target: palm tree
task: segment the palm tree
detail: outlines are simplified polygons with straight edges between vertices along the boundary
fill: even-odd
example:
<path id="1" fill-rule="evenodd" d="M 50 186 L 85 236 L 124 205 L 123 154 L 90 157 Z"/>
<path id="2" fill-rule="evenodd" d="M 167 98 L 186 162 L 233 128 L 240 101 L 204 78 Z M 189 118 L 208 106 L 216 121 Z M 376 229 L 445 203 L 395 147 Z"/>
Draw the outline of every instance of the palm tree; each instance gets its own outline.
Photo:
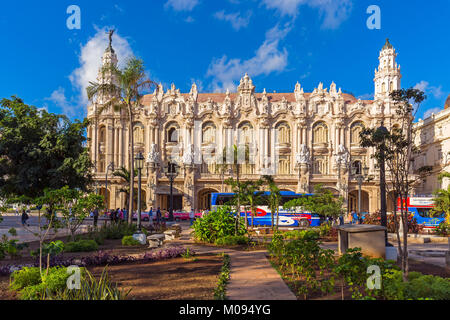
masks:
<path id="1" fill-rule="evenodd" d="M 270 209 L 271 209 L 272 217 L 272 230 L 274 230 L 274 215 L 276 212 L 276 227 L 278 231 L 279 217 L 279 208 L 281 200 L 281 194 L 280 190 L 276 185 L 272 176 L 263 176 L 263 180 L 265 180 L 268 185 L 270 193 L 270 194 L 267 199 L 267 203 Z"/>
<path id="2" fill-rule="evenodd" d="M 87 95 L 90 101 L 100 97 L 110 97 L 108 101 L 101 106 L 96 112 L 100 113 L 112 107 L 116 111 L 120 111 L 124 110 L 127 114 L 128 118 L 129 132 L 129 168 L 130 173 L 129 216 L 129 223 L 132 223 L 135 172 L 134 167 L 134 112 L 140 105 L 140 101 L 142 97 L 142 91 L 151 88 L 155 83 L 147 78 L 145 71 L 144 65 L 142 60 L 133 57 L 128 60 L 124 68 L 120 71 L 115 65 L 107 65 L 103 66 L 101 72 L 113 74 L 118 81 L 115 83 L 103 83 L 91 82 L 87 89 Z"/>
<path id="3" fill-rule="evenodd" d="M 254 218 L 257 213 L 257 205 L 262 203 L 262 196 L 263 192 L 260 191 L 261 185 L 262 187 L 263 182 L 261 179 L 256 181 L 247 181 L 243 183 L 242 191 L 242 198 L 247 205 L 248 205 L 251 210 L 251 226 L 254 227 Z M 246 221 L 247 219 L 247 210 L 246 212 Z"/>
<path id="4" fill-rule="evenodd" d="M 131 175 L 129 171 L 124 167 L 120 167 L 119 169 L 113 172 L 113 176 L 116 177 L 121 178 L 127 186 L 124 187 L 119 189 L 119 192 L 124 193 L 125 193 L 126 197 L 127 200 L 125 205 L 128 206 L 129 202 L 130 187 Z M 135 177 L 138 173 L 138 170 L 135 170 Z"/>

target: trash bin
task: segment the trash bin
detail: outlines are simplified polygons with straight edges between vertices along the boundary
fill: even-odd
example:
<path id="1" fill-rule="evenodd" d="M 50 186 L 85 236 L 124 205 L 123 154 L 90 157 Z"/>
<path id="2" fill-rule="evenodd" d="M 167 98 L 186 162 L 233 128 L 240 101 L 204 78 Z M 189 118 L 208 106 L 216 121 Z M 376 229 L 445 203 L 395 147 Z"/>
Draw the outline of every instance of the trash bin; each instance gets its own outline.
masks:
<path id="1" fill-rule="evenodd" d="M 340 255 L 344 254 L 349 248 L 361 248 L 361 252 L 365 255 L 375 258 L 381 258 L 385 259 L 386 255 L 386 249 L 385 236 L 386 228 L 382 226 L 372 225 L 345 225 L 337 227 L 338 233 L 338 247 Z"/>

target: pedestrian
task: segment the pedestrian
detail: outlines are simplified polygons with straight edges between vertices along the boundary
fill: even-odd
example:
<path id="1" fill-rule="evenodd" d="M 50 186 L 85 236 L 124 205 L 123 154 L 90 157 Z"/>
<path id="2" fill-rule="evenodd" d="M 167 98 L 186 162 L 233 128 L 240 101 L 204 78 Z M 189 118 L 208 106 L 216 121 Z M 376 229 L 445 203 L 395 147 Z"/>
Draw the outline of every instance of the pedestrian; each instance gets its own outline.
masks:
<path id="1" fill-rule="evenodd" d="M 94 227 L 95 229 L 97 226 L 99 214 L 99 210 L 97 208 L 93 211 Z"/>
<path id="2" fill-rule="evenodd" d="M 190 226 L 192 226 L 194 222 L 195 216 L 194 210 L 192 208 L 190 212 L 189 211 Z"/>
<path id="3" fill-rule="evenodd" d="M 110 212 L 110 218 L 111 222 L 114 222 L 115 220 L 115 216 L 114 218 L 115 212 L 116 211 L 112 209 Z"/>
<path id="4" fill-rule="evenodd" d="M 29 224 L 27 222 L 28 218 L 29 220 L 29 216 L 26 212 L 24 208 L 22 211 L 21 221 L 22 219 L 22 225 L 25 226 L 25 225 L 29 226 Z"/>
<path id="5" fill-rule="evenodd" d="M 344 225 L 344 218 L 341 214 L 339 217 L 339 223 L 340 225 Z"/>
<path id="6" fill-rule="evenodd" d="M 149 213 L 149 221 L 151 225 L 153 222 L 153 209 L 151 206 Z"/>
<path id="7" fill-rule="evenodd" d="M 123 218 L 123 214 L 120 209 L 121 208 L 117 208 L 116 213 L 116 221 L 117 223 L 120 219 L 120 222 Z"/>
<path id="8" fill-rule="evenodd" d="M 125 222 L 129 221 L 127 220 L 128 216 L 127 218 L 127 212 L 126 208 L 124 208 L 122 209 L 124 220 Z"/>
<path id="9" fill-rule="evenodd" d="M 161 211 L 159 206 L 156 213 L 157 223 L 158 224 L 160 224 L 161 220 Z"/>

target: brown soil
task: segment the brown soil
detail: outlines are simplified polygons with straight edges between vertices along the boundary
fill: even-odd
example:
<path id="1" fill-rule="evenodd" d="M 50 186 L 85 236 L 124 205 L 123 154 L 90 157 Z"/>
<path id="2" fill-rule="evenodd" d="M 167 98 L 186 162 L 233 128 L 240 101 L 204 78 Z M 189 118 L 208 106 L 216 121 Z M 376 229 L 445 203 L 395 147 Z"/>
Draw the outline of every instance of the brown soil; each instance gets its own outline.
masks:
<path id="1" fill-rule="evenodd" d="M 223 263 L 223 258 L 219 256 L 207 255 L 201 255 L 189 260 L 183 258 L 179 258 L 156 262 L 148 263 L 133 263 L 117 265 L 108 267 L 108 273 L 113 281 L 117 283 L 120 288 L 126 290 L 133 289 L 127 299 L 142 300 L 213 300 L 215 295 L 213 295 Z M 103 272 L 103 267 L 96 267 L 91 269 L 94 275 L 98 276 Z"/>
<path id="2" fill-rule="evenodd" d="M 223 257 L 216 255 L 201 255 L 189 260 L 182 258 L 171 259 L 155 262 L 139 262 L 108 266 L 108 274 L 111 280 L 117 283 L 120 289 L 127 291 L 132 289 L 127 299 L 138 300 L 214 300 L 214 293 L 223 263 Z M 18 296 L 16 292 L 12 292 L 8 289 L 9 283 L 9 277 L 0 277 L 0 300 L 17 300 Z M 88 268 L 94 276 L 99 277 L 102 273 L 105 267 L 103 266 Z"/>
<path id="3" fill-rule="evenodd" d="M 446 278 L 448 278 L 450 274 L 445 270 L 445 268 L 439 266 L 418 261 L 410 259 L 409 262 L 409 271 L 414 271 L 419 272 L 426 275 L 431 275 L 438 276 Z M 401 267 L 401 263 L 398 263 L 398 266 Z"/>

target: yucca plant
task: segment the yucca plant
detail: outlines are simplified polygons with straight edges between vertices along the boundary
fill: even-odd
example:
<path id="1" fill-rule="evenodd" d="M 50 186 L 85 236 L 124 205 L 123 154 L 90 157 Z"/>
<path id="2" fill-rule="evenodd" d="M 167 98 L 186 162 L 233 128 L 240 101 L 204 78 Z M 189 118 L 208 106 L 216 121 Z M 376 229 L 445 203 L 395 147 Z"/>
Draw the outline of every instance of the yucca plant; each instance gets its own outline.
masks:
<path id="1" fill-rule="evenodd" d="M 127 291 L 118 289 L 117 284 L 111 282 L 108 273 L 106 266 L 98 280 L 87 270 L 85 270 L 85 276 L 81 280 L 81 288 L 78 290 L 71 290 L 67 288 L 63 291 L 56 294 L 52 297 L 46 297 L 46 300 L 126 300 L 131 290 L 131 289 Z"/>

